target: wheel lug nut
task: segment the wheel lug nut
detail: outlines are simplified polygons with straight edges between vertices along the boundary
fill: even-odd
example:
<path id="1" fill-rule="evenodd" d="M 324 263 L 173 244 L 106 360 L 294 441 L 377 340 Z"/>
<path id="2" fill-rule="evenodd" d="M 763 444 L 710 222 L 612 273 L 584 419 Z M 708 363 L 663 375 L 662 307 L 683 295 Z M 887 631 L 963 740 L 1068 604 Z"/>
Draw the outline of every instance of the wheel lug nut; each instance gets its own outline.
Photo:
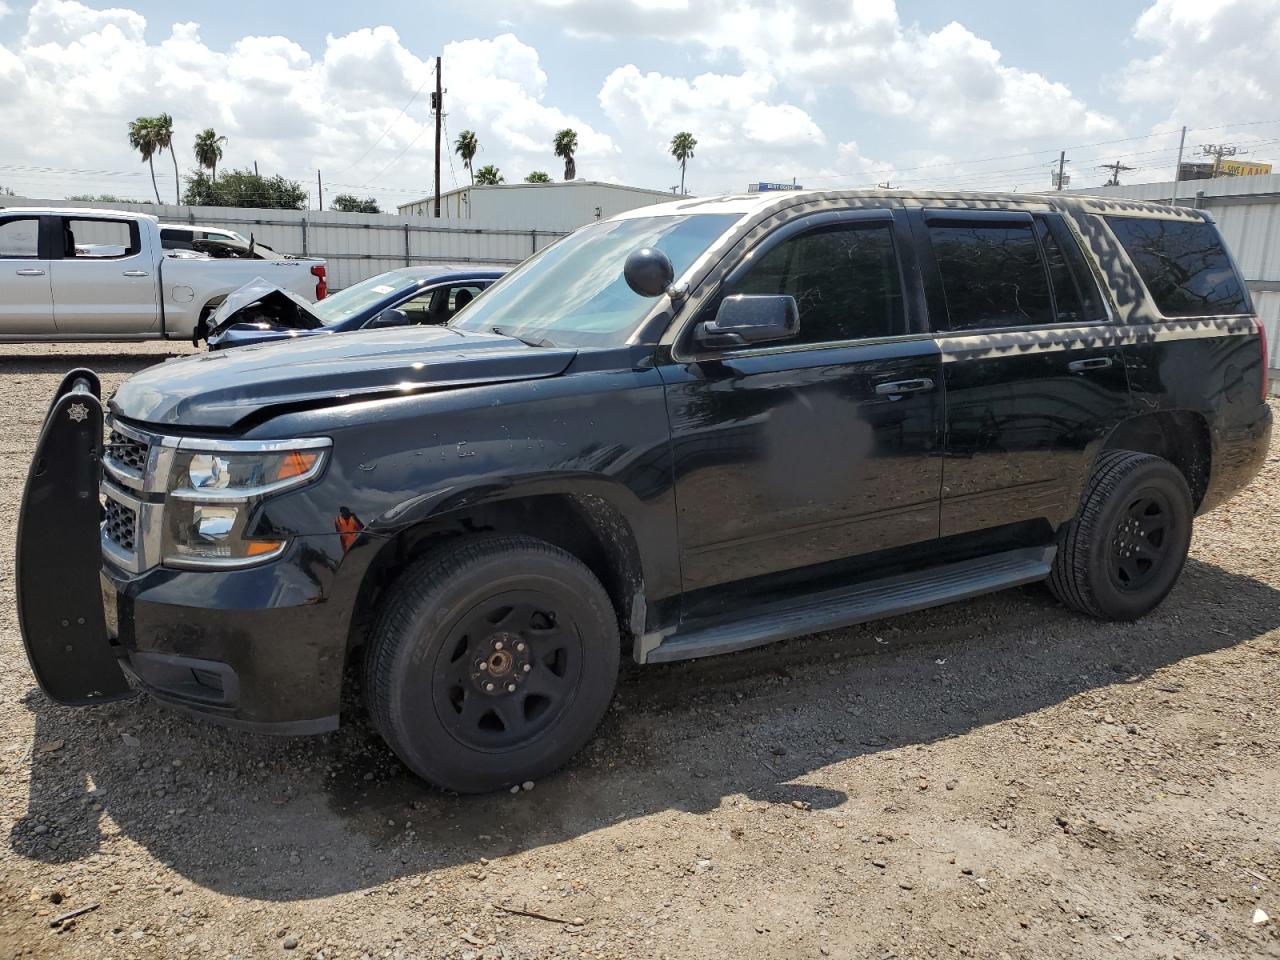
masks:
<path id="1" fill-rule="evenodd" d="M 494 683 L 490 682 L 485 684 L 485 691 L 494 691 L 495 687 Z"/>
<path id="2" fill-rule="evenodd" d="M 488 671 L 488 663 L 482 660 L 478 664 L 478 669 L 482 671 Z"/>
<path id="3" fill-rule="evenodd" d="M 525 642 L 518 642 L 516 645 L 516 650 L 519 652 L 523 652 L 526 648 Z"/>
<path id="4" fill-rule="evenodd" d="M 523 672 L 527 673 L 531 671 L 531 664 L 523 664 Z"/>
<path id="5" fill-rule="evenodd" d="M 516 683 L 510 683 L 506 688 L 508 692 L 515 692 L 516 688 Z"/>
<path id="6" fill-rule="evenodd" d="M 504 645 L 502 641 L 497 641 L 494 646 L 496 650 L 502 650 Z"/>

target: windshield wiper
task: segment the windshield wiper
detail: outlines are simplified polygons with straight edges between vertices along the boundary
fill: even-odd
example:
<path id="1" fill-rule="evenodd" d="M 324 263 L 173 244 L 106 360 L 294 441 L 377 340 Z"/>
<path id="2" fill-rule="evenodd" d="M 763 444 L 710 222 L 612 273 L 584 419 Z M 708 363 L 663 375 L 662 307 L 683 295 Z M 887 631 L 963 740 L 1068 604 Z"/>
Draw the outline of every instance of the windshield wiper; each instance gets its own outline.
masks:
<path id="1" fill-rule="evenodd" d="M 551 341 L 544 339 L 527 338 L 516 334 L 500 326 L 495 326 L 491 328 L 493 333 L 504 336 L 508 336 L 519 340 L 527 346 L 536 347 L 553 347 L 555 346 Z"/>

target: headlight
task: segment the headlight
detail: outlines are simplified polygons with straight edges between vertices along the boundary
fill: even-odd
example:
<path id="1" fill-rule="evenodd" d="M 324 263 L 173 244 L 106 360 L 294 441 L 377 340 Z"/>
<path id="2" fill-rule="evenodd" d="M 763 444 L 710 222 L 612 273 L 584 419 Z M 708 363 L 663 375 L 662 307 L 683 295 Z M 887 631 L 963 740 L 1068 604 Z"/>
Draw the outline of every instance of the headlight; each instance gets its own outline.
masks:
<path id="1" fill-rule="evenodd" d="M 163 564 L 184 567 L 237 567 L 267 560 L 284 551 L 287 540 L 248 538 L 248 525 L 257 506 L 265 498 L 313 481 L 323 469 L 330 443 L 326 438 L 283 441 L 229 441 L 181 440 L 174 456 L 167 486 L 163 543 Z"/>

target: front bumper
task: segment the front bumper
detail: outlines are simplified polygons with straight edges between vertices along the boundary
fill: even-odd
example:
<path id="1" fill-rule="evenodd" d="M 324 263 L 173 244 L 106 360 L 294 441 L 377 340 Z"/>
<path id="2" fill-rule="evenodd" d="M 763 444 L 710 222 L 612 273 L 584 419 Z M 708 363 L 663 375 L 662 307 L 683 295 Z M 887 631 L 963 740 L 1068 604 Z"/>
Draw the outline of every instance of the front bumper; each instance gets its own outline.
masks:
<path id="1" fill-rule="evenodd" d="M 66 377 L 47 416 L 28 476 L 19 515 L 16 573 L 19 621 L 29 660 L 39 685 L 51 699 L 69 705 L 95 704 L 131 695 L 126 673 L 161 701 L 237 726 L 277 733 L 313 733 L 337 727 L 348 632 L 362 565 L 375 550 L 369 542 L 345 551 L 338 533 L 293 537 L 282 556 L 255 567 L 220 570 L 178 570 L 155 565 L 142 512 L 104 514 L 99 498 L 103 461 L 103 421 L 97 377 L 82 369 Z M 123 541 L 113 551 L 109 530 Z M 354 575 L 338 580 L 339 566 Z"/>
<path id="2" fill-rule="evenodd" d="M 328 602 L 327 589 L 337 536 L 298 537 L 282 557 L 264 566 L 228 571 L 183 571 L 157 568 L 135 575 L 107 563 L 101 571 L 101 591 L 109 629 L 114 621 L 120 663 L 156 700 L 238 727 L 283 734 L 317 733 L 337 728 L 349 614 Z"/>

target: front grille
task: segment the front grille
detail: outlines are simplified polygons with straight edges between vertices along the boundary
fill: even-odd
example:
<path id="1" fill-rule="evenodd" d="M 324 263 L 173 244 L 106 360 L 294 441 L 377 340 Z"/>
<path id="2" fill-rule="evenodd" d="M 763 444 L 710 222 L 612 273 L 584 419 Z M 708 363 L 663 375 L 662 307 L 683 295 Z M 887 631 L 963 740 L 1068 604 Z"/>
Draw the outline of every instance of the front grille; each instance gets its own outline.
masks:
<path id="1" fill-rule="evenodd" d="M 124 550 L 132 553 L 135 548 L 136 526 L 136 513 L 130 508 L 109 497 L 105 500 L 104 523 L 104 531 L 111 541 Z"/>
<path id="2" fill-rule="evenodd" d="M 146 467 L 149 449 L 147 443 L 129 437 L 112 428 L 110 432 L 107 450 L 107 457 L 115 463 L 140 476 L 144 473 Z"/>

